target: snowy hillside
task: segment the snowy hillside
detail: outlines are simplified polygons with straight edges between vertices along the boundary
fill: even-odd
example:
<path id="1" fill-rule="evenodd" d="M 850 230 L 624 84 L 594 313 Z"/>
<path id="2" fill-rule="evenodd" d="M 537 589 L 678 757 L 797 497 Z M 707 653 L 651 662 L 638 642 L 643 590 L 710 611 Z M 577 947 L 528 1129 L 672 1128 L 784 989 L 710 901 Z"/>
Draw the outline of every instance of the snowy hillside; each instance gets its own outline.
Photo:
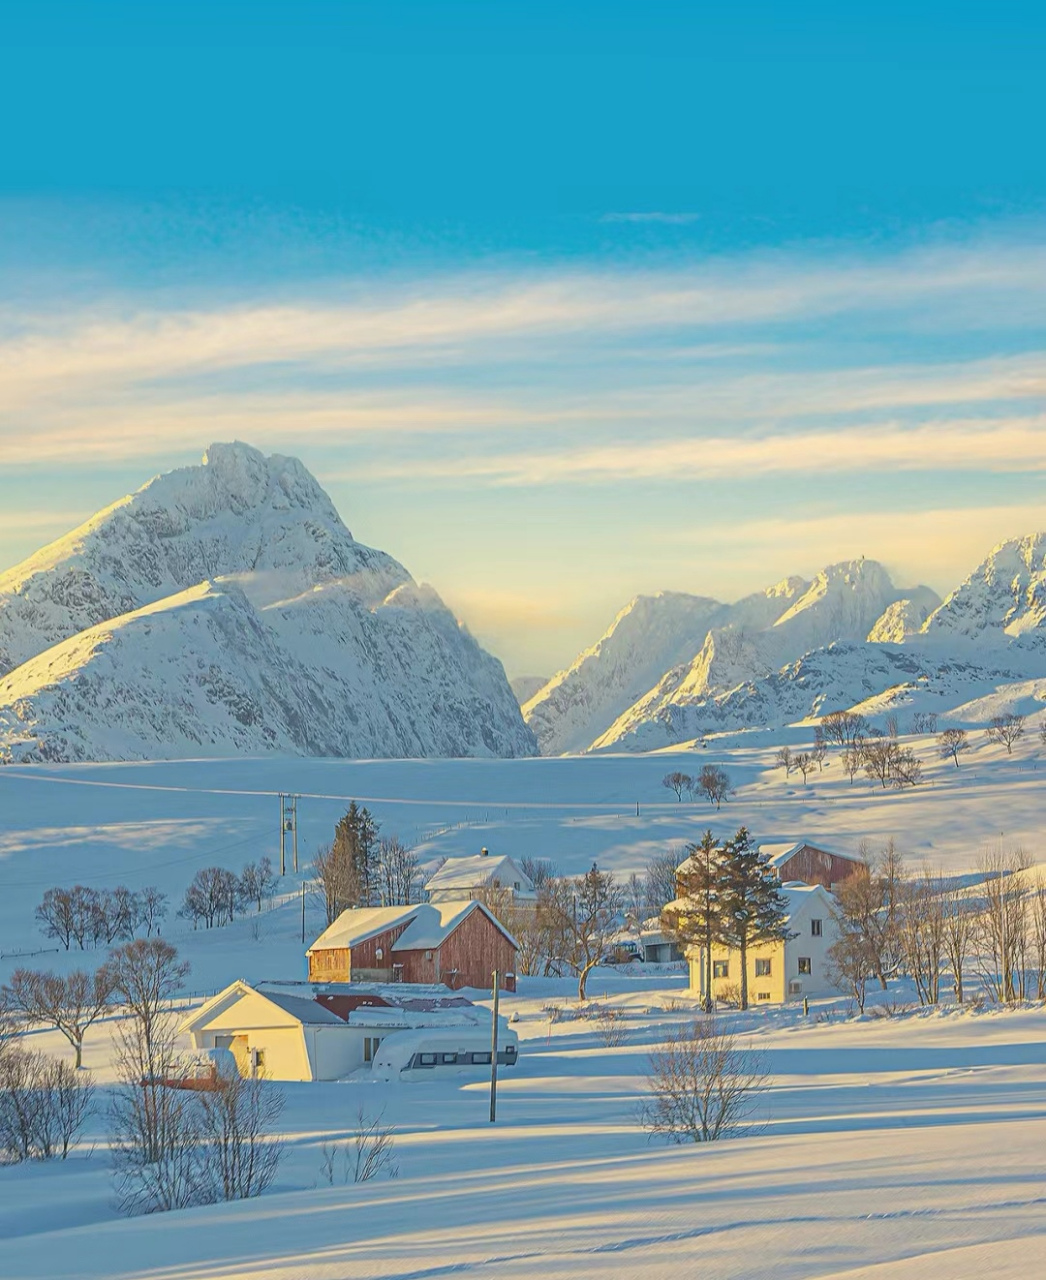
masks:
<path id="1" fill-rule="evenodd" d="M 0 649 L 7 674 L 0 682 L 0 758 L 89 760 L 140 759 L 250 752 L 343 756 L 532 755 L 535 746 L 499 663 L 481 649 L 430 588 L 417 586 L 395 559 L 355 542 L 322 489 L 299 462 L 238 445 L 213 446 L 202 465 L 163 475 L 0 578 Z"/>

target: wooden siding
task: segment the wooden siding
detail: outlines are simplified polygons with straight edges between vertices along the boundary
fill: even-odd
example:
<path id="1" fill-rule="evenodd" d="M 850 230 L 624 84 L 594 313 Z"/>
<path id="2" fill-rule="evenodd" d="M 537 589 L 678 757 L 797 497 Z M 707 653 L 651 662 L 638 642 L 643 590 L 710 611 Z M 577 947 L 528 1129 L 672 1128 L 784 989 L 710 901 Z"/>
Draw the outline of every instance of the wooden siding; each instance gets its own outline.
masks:
<path id="1" fill-rule="evenodd" d="M 781 881 L 801 881 L 807 884 L 820 884 L 827 889 L 845 880 L 862 866 L 860 862 L 841 857 L 809 844 L 804 844 L 785 862 L 779 865 L 778 874 Z"/>
<path id="2" fill-rule="evenodd" d="M 330 982 L 347 982 L 363 976 L 360 971 L 368 971 L 368 977 L 375 971 L 389 971 L 390 978 L 393 961 L 392 947 L 397 938 L 405 931 L 408 920 L 363 940 L 350 948 L 333 948 L 310 952 L 309 957 L 309 980 Z M 380 959 L 376 956 L 379 949 L 384 953 Z"/>
<path id="3" fill-rule="evenodd" d="M 501 987 L 506 989 L 505 974 L 516 972 L 516 949 L 499 927 L 481 910 L 477 909 L 470 913 L 444 941 L 438 952 L 439 969 L 434 980 L 444 982 L 449 986 L 486 988 L 490 986 L 493 971 L 497 969 L 501 976 Z"/>

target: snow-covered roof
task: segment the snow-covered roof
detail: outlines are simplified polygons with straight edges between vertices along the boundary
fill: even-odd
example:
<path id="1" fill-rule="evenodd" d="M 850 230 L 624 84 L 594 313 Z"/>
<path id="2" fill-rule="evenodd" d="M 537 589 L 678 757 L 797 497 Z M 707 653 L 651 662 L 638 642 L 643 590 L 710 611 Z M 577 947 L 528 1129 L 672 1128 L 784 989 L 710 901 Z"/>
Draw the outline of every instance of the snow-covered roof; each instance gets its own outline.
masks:
<path id="1" fill-rule="evenodd" d="M 343 911 L 313 943 L 306 954 L 316 950 L 350 947 L 409 920 L 420 910 L 419 905 L 401 905 L 390 907 L 366 908 L 354 908 Z"/>
<path id="2" fill-rule="evenodd" d="M 818 900 L 822 901 L 826 910 L 830 911 L 833 904 L 833 899 L 830 893 L 820 884 L 811 885 L 799 881 L 787 882 L 781 887 L 782 896 L 786 899 L 788 905 L 785 917 L 786 921 L 797 915 L 813 901 Z"/>
<path id="3" fill-rule="evenodd" d="M 277 1006 L 303 1023 L 310 1024 L 339 1024 L 345 1022 L 329 1009 L 309 998 L 262 990 L 256 992 L 269 1002 Z"/>
<path id="4" fill-rule="evenodd" d="M 508 854 L 495 855 L 480 854 L 466 857 L 449 858 L 427 882 L 425 888 L 428 892 L 456 889 L 466 890 L 487 885 L 495 878 L 510 886 L 517 881 L 527 890 L 533 890 L 533 884 Z M 510 876 L 504 873 L 510 869 Z"/>
<path id="5" fill-rule="evenodd" d="M 478 901 L 459 899 L 450 901 L 396 907 L 351 909 L 345 911 L 314 941 L 307 954 L 317 951 L 350 947 L 400 924 L 406 924 L 404 931 L 390 948 L 395 952 L 437 948 L 474 909 L 483 912 L 518 949 L 515 939 L 486 907 Z"/>
<path id="6" fill-rule="evenodd" d="M 191 1012 L 180 1025 L 179 1031 L 184 1032 L 197 1030 L 208 1023 L 211 1019 L 246 998 L 254 997 L 265 1001 L 303 1024 L 335 1024 L 344 1025 L 345 1021 L 310 998 L 261 989 L 239 979 L 209 999 L 198 1009 Z"/>

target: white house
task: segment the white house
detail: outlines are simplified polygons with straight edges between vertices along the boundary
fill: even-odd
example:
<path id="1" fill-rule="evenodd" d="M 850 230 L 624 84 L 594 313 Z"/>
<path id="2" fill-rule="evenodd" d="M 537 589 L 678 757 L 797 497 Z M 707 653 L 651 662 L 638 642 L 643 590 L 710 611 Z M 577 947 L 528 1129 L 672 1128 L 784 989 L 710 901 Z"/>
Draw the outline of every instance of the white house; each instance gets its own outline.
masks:
<path id="1" fill-rule="evenodd" d="M 380 1046 L 409 1034 L 412 1054 L 397 1056 L 401 1068 L 427 1070 L 431 1053 L 439 1053 L 439 1066 L 461 1069 L 480 1065 L 485 1047 L 488 1067 L 491 1025 L 489 1012 L 441 986 L 416 984 L 395 986 L 267 984 L 254 987 L 239 979 L 185 1018 L 178 1030 L 189 1035 L 194 1050 L 229 1049 L 242 1075 L 259 1074 L 271 1079 L 295 1081 L 336 1080 L 361 1070 L 370 1071 Z M 500 1019 L 499 1041 L 506 1064 L 515 1063 L 518 1043 L 515 1033 Z"/>
<path id="2" fill-rule="evenodd" d="M 750 1004 L 777 1003 L 809 997 L 837 995 L 839 990 L 828 977 L 827 951 L 839 935 L 833 911 L 834 899 L 822 885 L 790 882 L 781 887 L 788 904 L 786 922 L 790 936 L 785 941 L 753 945 L 747 952 L 747 982 Z M 740 953 L 735 949 L 715 946 L 712 950 L 712 994 L 715 999 L 730 998 L 739 990 L 741 980 Z M 685 951 L 690 970 L 690 989 L 703 997 L 705 993 L 704 948 L 692 946 Z"/>
<path id="3" fill-rule="evenodd" d="M 537 894 L 533 883 L 510 855 L 491 855 L 485 847 L 478 856 L 448 858 L 424 886 L 430 903 L 466 899 L 481 899 L 492 891 L 507 891 L 518 903 L 527 904 L 536 902 Z"/>

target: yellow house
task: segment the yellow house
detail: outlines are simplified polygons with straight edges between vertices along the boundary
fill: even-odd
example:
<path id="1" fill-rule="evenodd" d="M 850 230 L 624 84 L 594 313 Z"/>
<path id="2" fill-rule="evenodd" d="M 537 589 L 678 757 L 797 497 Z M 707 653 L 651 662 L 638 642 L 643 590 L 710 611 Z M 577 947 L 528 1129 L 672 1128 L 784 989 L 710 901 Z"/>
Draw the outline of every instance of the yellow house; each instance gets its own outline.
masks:
<path id="1" fill-rule="evenodd" d="M 786 921 L 790 936 L 782 941 L 753 945 L 747 952 L 747 985 L 750 1004 L 780 1004 L 790 1000 L 838 994 L 838 989 L 828 978 L 827 951 L 839 935 L 832 910 L 834 900 L 823 886 L 792 882 L 781 887 L 788 902 Z M 741 985 L 740 951 L 717 946 L 712 949 L 712 999 L 731 1002 L 739 996 Z M 704 948 L 692 945 L 686 951 L 690 975 L 690 989 L 704 997 L 705 966 L 703 962 Z"/>

